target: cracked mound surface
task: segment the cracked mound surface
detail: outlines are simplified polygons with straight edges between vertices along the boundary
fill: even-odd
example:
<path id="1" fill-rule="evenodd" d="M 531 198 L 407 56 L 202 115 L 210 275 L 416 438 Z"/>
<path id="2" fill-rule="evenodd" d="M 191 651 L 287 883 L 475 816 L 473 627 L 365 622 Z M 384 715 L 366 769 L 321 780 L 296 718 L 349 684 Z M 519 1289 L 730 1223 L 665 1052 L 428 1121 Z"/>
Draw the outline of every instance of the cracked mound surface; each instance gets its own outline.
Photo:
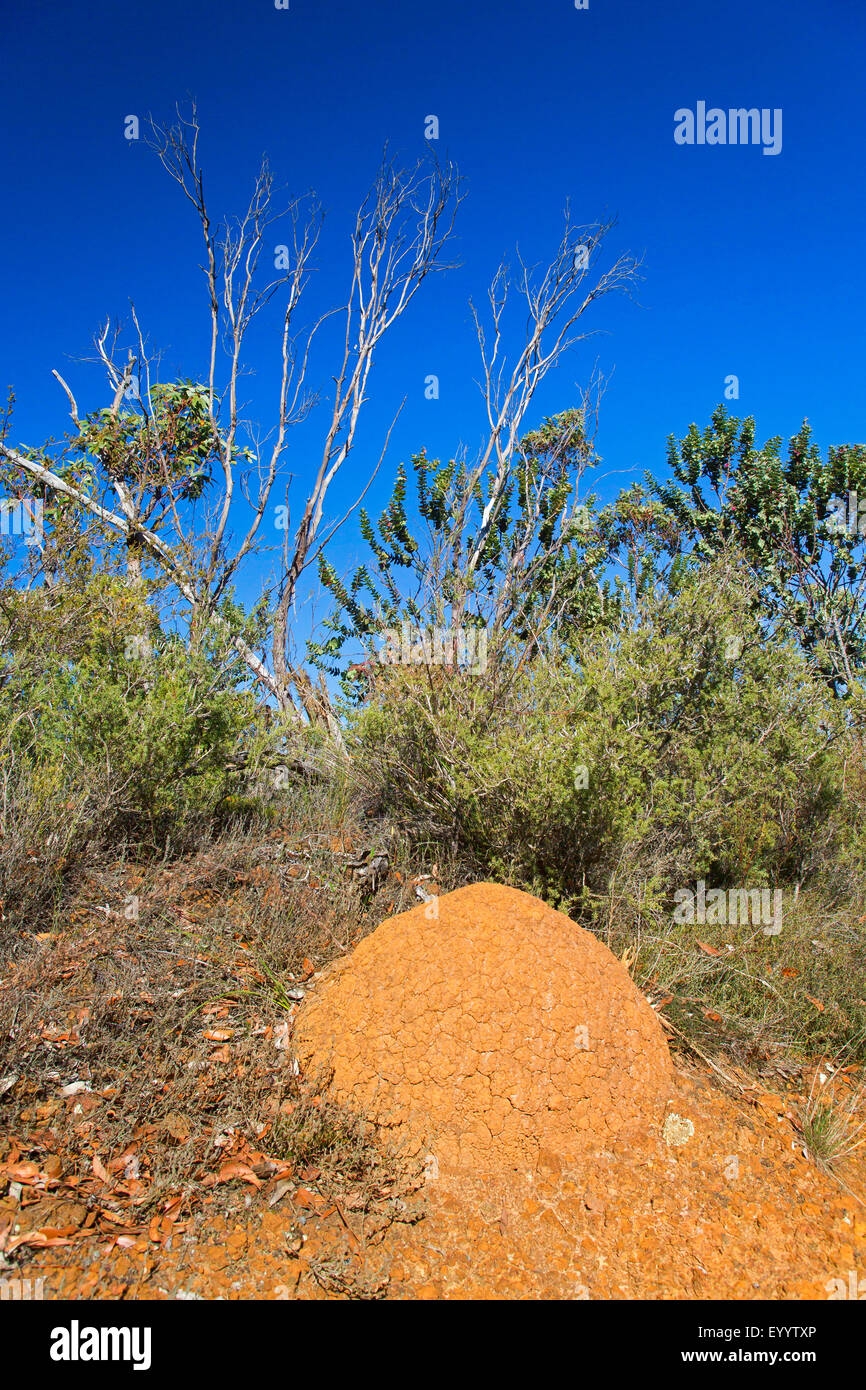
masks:
<path id="1" fill-rule="evenodd" d="M 661 1119 L 672 1082 L 671 1061 L 661 1026 L 621 964 L 598 939 L 534 897 L 515 889 L 488 883 L 471 885 L 439 898 L 437 918 L 427 903 L 385 921 L 344 960 L 332 967 L 302 1008 L 295 1027 L 295 1051 L 305 1071 L 332 1067 L 332 1092 L 393 1130 L 393 1136 L 408 1153 L 430 1153 L 447 1169 L 483 1171 L 536 1168 L 546 1152 L 568 1159 L 598 1148 L 616 1149 Z"/>

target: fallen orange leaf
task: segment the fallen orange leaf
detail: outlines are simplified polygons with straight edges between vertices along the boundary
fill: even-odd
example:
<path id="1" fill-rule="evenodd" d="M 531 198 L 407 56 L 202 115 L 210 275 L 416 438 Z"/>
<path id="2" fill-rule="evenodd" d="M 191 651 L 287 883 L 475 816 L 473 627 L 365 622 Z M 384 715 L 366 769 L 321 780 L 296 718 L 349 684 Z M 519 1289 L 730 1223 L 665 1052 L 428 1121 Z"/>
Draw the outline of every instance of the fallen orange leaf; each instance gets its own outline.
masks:
<path id="1" fill-rule="evenodd" d="M 134 1142 L 127 1146 L 121 1154 L 110 1160 L 107 1166 L 110 1173 L 118 1173 L 125 1168 L 130 1159 L 134 1157 L 138 1149 L 138 1144 Z"/>
<path id="2" fill-rule="evenodd" d="M 69 1237 L 75 1233 L 77 1227 L 71 1226 L 63 1228 L 53 1228 L 47 1227 L 39 1230 L 13 1237 L 6 1246 L 6 1253 L 10 1253 L 22 1245 L 31 1245 L 41 1248 L 53 1247 L 67 1245 L 72 1243 Z"/>
<path id="3" fill-rule="evenodd" d="M 106 1210 L 100 1210 L 99 1215 L 99 1219 L 127 1229 L 138 1229 L 137 1222 L 128 1218 L 120 1216 Z"/>
<path id="4" fill-rule="evenodd" d="M 29 1184 L 39 1181 L 40 1171 L 37 1164 L 30 1162 L 0 1165 L 0 1169 L 4 1172 L 10 1181 Z"/>
<path id="5" fill-rule="evenodd" d="M 250 1183 L 258 1188 L 262 1186 L 262 1182 L 256 1175 L 248 1164 L 236 1161 L 227 1163 L 221 1166 L 217 1181 L 221 1183 L 232 1181 L 236 1179 Z"/>
<path id="6" fill-rule="evenodd" d="M 92 1162 L 92 1170 L 95 1176 L 102 1182 L 107 1183 L 110 1181 L 110 1176 L 100 1159 L 98 1155 L 94 1155 Z"/>
<path id="7" fill-rule="evenodd" d="M 696 943 L 701 950 L 710 956 L 717 957 L 723 956 L 726 953 L 702 941 L 698 941 Z"/>

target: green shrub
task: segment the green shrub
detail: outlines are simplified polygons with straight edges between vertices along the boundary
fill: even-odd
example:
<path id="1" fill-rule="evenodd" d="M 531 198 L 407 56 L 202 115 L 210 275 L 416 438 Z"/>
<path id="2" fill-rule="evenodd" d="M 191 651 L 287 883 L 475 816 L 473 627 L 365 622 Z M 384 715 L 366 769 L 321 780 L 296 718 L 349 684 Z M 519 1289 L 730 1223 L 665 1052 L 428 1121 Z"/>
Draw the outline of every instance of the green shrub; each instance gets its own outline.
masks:
<path id="1" fill-rule="evenodd" d="M 253 698 L 238 685 L 235 672 L 223 653 L 204 647 L 192 648 L 174 633 L 163 631 L 142 599 L 116 579 L 103 575 L 78 594 L 69 590 L 3 591 L 5 626 L 0 685 L 0 831 L 0 899 L 32 911 L 85 848 L 131 840 L 150 849 L 189 841 L 226 792 L 228 756 L 248 733 L 254 716 Z"/>
<path id="2" fill-rule="evenodd" d="M 505 652 L 483 675 L 405 667 L 377 672 L 376 698 L 354 725 L 358 758 L 385 806 L 423 837 L 449 842 L 494 874 L 541 892 L 554 901 L 586 907 L 593 893 L 603 892 L 624 854 L 661 899 L 694 878 L 747 885 L 794 872 L 808 850 L 813 827 L 825 819 L 839 799 L 841 779 L 832 741 L 845 736 L 844 716 L 793 648 L 766 640 L 750 615 L 749 597 L 729 567 L 690 575 L 678 593 L 652 593 L 632 602 L 613 631 L 581 638 L 569 658 L 542 656 L 525 669 L 514 669 Z"/>

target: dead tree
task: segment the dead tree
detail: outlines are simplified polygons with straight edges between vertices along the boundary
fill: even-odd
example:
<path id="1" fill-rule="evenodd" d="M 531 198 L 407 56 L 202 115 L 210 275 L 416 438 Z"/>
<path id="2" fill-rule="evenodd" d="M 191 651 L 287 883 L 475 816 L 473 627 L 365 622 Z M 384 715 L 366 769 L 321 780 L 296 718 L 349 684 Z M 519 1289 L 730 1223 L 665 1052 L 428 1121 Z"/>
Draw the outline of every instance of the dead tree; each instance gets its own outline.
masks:
<path id="1" fill-rule="evenodd" d="M 243 218 L 215 227 L 206 200 L 198 149 L 200 131 L 195 107 L 168 129 L 152 123 L 149 142 L 196 212 L 204 243 L 209 329 L 209 357 L 203 396 L 210 437 L 215 497 L 202 524 L 189 508 L 189 476 L 178 477 L 159 399 L 156 368 L 133 308 L 136 343 L 123 362 L 107 325 L 96 340 L 98 358 L 107 374 L 112 400 L 105 417 L 118 435 L 129 411 L 139 416 L 138 455 L 102 472 L 115 501 L 106 506 L 94 487 L 77 486 L 54 467 L 0 441 L 0 456 L 16 476 L 29 475 L 55 495 L 65 496 L 129 545 L 129 574 L 134 581 L 144 556 L 174 585 L 189 605 L 194 622 L 228 627 L 218 608 L 243 561 L 259 547 L 265 514 L 275 501 L 291 427 L 306 418 L 318 399 L 308 388 L 311 349 L 322 324 L 336 314 L 344 319 L 344 344 L 323 444 L 293 543 L 284 545 L 271 625 L 270 666 L 237 634 L 231 640 L 256 679 L 282 710 L 322 721 L 339 737 L 325 691 L 289 662 L 290 621 L 301 576 L 362 499 L 372 478 L 343 518 L 325 524 L 328 490 L 353 449 L 372 365 L 383 336 L 403 314 L 428 274 L 447 267 L 443 256 L 462 195 L 456 170 L 432 159 L 407 172 L 386 157 L 354 223 L 350 292 L 347 301 L 299 336 L 294 330 L 320 228 L 322 215 L 315 199 L 294 199 L 286 207 L 277 204 L 272 173 L 264 160 Z M 266 445 L 246 431 L 255 447 L 240 449 L 244 425 L 239 391 L 245 339 L 257 314 L 278 294 L 284 297 L 280 346 L 281 371 L 272 428 Z M 263 282 L 257 272 L 274 222 L 286 216 L 290 227 L 279 274 Z M 253 510 L 244 535 L 232 542 L 230 528 L 239 492 Z M 54 372 L 67 396 L 80 448 L 83 428 L 73 390 Z"/>

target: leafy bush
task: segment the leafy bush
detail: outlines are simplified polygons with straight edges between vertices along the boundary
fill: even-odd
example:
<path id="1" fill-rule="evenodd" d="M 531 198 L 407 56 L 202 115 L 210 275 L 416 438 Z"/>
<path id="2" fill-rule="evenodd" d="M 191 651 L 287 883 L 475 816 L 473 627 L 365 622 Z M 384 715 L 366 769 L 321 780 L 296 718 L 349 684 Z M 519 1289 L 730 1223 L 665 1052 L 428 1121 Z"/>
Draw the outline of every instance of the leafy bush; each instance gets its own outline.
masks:
<path id="1" fill-rule="evenodd" d="M 753 578 L 756 604 L 763 621 L 793 637 L 837 696 L 851 693 L 866 662 L 866 605 L 861 579 L 866 531 L 863 514 L 866 491 L 866 445 L 832 446 L 823 461 L 806 420 L 783 453 L 779 436 L 757 448 L 755 419 L 737 420 L 721 404 L 703 432 L 694 423 L 679 444 L 672 435 L 668 442 L 669 482 L 646 476 L 646 489 L 638 485 L 622 494 L 613 509 L 621 541 L 640 541 L 655 557 L 689 554 L 702 561 L 712 560 L 734 544 Z"/>
<path id="2" fill-rule="evenodd" d="M 131 839 L 151 848 L 189 840 L 203 820 L 210 816 L 227 786 L 226 759 L 248 730 L 254 711 L 253 698 L 239 686 L 233 668 L 217 650 L 187 645 L 177 634 L 163 631 L 140 593 L 113 576 L 102 575 L 77 593 L 61 586 L 29 592 L 7 588 L 1 596 L 5 627 L 0 685 L 0 814 L 2 821 L 0 900 L 36 907 L 65 868 L 89 845 L 95 848 L 110 838 Z"/>
<path id="3" fill-rule="evenodd" d="M 450 841 L 492 872 L 565 904 L 587 907 L 593 892 L 603 891 L 624 853 L 662 897 L 694 878 L 742 883 L 795 873 L 808 855 L 813 826 L 822 822 L 840 792 L 831 742 L 845 735 L 844 717 L 794 648 L 766 640 L 751 614 L 750 595 L 728 563 L 688 575 L 677 593 L 653 590 L 625 607 L 615 630 L 579 639 L 571 657 L 543 656 L 523 668 L 500 658 L 483 676 L 432 668 L 382 668 L 376 675 L 376 698 L 356 723 L 358 754 L 385 805 L 423 836 Z"/>

